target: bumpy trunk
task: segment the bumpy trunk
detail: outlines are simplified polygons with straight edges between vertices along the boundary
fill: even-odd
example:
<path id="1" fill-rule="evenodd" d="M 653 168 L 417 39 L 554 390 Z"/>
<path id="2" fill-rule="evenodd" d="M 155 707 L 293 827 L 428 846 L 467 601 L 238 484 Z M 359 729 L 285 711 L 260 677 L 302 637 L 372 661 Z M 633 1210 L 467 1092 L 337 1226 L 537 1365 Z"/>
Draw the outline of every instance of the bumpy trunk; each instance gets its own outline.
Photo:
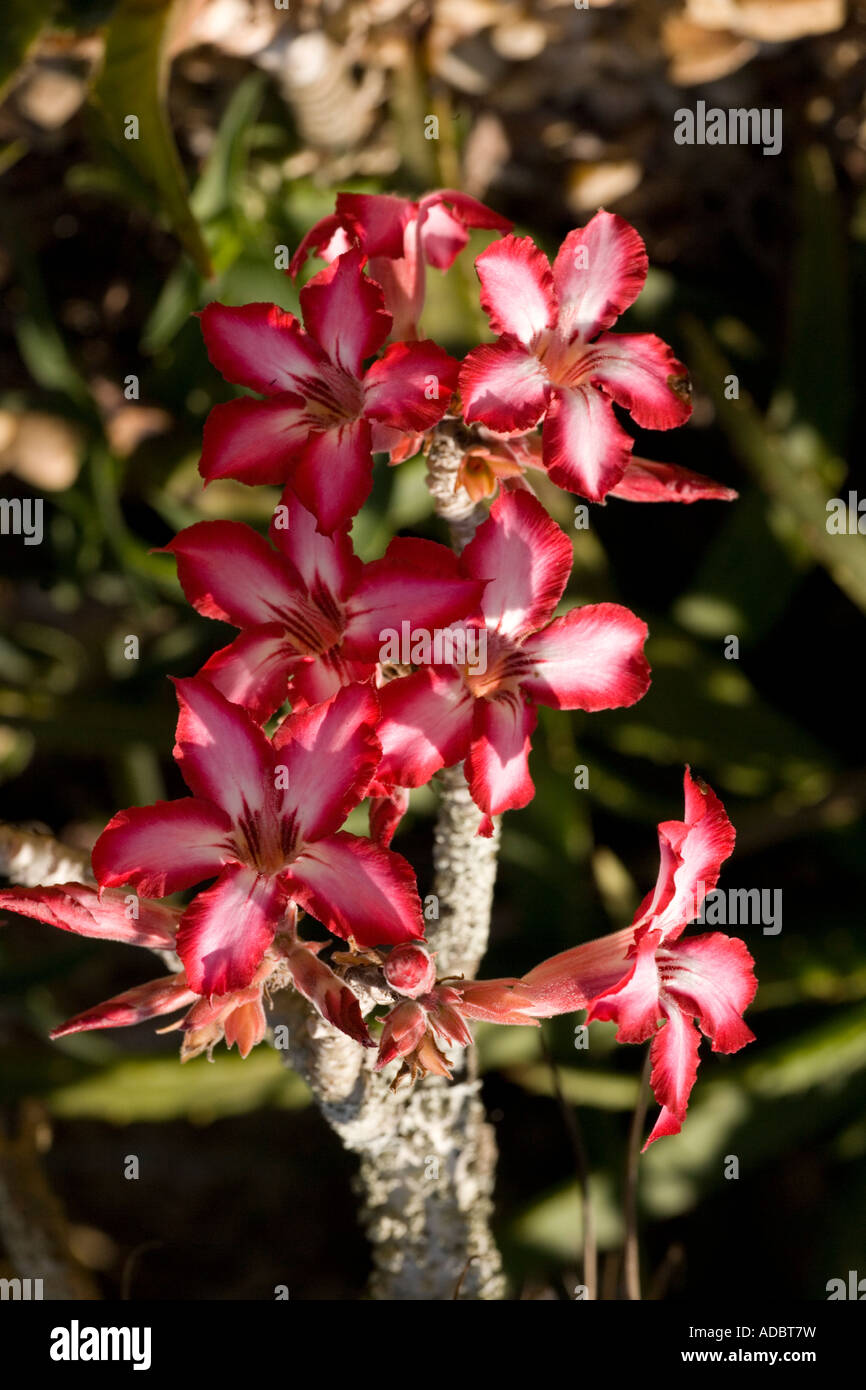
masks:
<path id="1" fill-rule="evenodd" d="M 282 996 L 290 1023 L 289 1062 L 309 1081 L 324 1116 L 346 1148 L 360 1156 L 357 1184 L 361 1220 L 372 1247 L 371 1297 L 386 1300 L 501 1299 L 506 1295 L 501 1259 L 490 1229 L 497 1150 L 492 1127 L 486 1122 L 471 1049 L 462 1055 L 452 1083 L 428 1076 L 411 1091 L 392 1093 L 382 1075 L 373 1071 L 374 1058 L 310 1013 L 298 996 Z M 499 840 L 498 822 L 489 840 L 476 836 L 480 815 L 472 802 L 461 767 L 439 773 L 440 804 L 435 832 L 433 892 L 438 900 L 438 919 L 428 923 L 428 941 L 437 955 L 437 974 L 474 976 L 487 947 Z M 449 523 L 455 550 L 463 550 L 486 512 L 455 486 L 460 459 L 469 440 L 457 421 L 445 421 L 437 430 L 430 450 L 428 483 L 438 513 Z M 361 1007 L 372 1008 L 376 997 L 368 995 Z M 361 971 L 355 982 L 363 995 Z"/>

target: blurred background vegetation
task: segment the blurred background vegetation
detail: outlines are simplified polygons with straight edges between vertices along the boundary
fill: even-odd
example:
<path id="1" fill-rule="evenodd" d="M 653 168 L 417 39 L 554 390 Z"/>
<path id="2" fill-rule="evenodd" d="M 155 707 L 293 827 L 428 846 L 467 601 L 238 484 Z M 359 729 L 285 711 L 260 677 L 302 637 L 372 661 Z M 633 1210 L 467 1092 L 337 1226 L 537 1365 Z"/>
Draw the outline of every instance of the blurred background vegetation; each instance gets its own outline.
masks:
<path id="1" fill-rule="evenodd" d="M 635 709 L 586 717 L 543 710 L 532 760 L 536 800 L 506 819 L 492 945 L 484 974 L 521 973 L 548 954 L 624 924 L 656 874 L 656 821 L 681 814 L 682 763 L 688 761 L 722 794 L 740 834 L 722 885 L 784 890 L 782 934 L 744 929 L 762 984 L 749 1018 L 759 1042 L 734 1058 L 704 1057 L 684 1134 L 656 1145 L 640 1163 L 644 1277 L 648 1296 L 675 1299 L 739 1294 L 825 1298 L 826 1280 L 866 1266 L 866 986 L 862 611 L 866 605 L 866 537 L 827 535 L 825 501 L 863 483 L 863 318 L 866 307 L 866 7 L 832 0 L 627 0 L 580 9 L 568 0 L 395 0 L 277 5 L 251 0 L 9 0 L 0 43 L 0 468 L 4 498 L 45 498 L 45 542 L 4 535 L 0 549 L 0 816 L 86 849 L 116 808 L 183 792 L 170 756 L 175 713 L 166 674 L 191 674 L 229 634 L 185 606 L 170 559 L 150 552 L 200 517 L 237 517 L 264 528 L 277 493 L 223 482 L 202 490 L 196 469 L 203 418 L 230 390 L 208 364 L 192 312 L 213 298 L 297 305 L 296 289 L 275 264 L 345 188 L 413 194 L 458 185 L 510 216 L 549 251 L 602 203 L 636 223 L 654 267 L 626 326 L 660 332 L 693 369 L 696 411 L 687 429 L 640 439 L 637 452 L 698 468 L 741 492 L 734 505 L 593 507 L 589 532 L 572 530 L 572 499 L 545 485 L 544 502 L 575 538 L 569 603 L 619 598 L 649 620 L 653 688 Z M 177 1065 L 175 1040 L 147 1028 L 47 1042 L 47 1030 L 68 1015 L 153 974 L 142 954 L 9 920 L 1 932 L 3 1162 L 63 1225 L 73 1256 L 103 1297 L 269 1298 L 278 1282 L 303 1299 L 360 1297 L 368 1263 L 348 1190 L 352 1165 L 271 1047 Z M 571 1147 L 537 1033 L 479 1028 L 480 1062 L 501 1148 L 496 1222 L 517 1297 L 566 1298 L 578 1280 L 581 1220 Z M 567 1018 L 545 1027 L 567 1103 L 577 1108 L 593 1174 L 604 1293 L 617 1291 L 624 1147 L 642 1057 L 596 1023 L 582 1052 Z M 674 111 L 697 102 L 783 109 L 784 149 L 675 146 Z M 355 542 L 368 559 L 397 531 L 436 537 L 419 459 L 378 475 Z M 447 280 L 429 271 L 424 330 L 460 355 L 484 334 L 471 263 L 477 238 Z M 396 842 L 428 885 L 434 796 L 419 792 Z M 123 637 L 140 636 L 140 660 L 124 660 Z M 127 1154 L 140 1155 L 140 1180 L 123 1180 Z M 724 1180 L 725 1155 L 740 1157 L 740 1179 Z M 139 115 L 139 140 L 123 138 L 127 114 Z M 589 766 L 589 791 L 574 790 L 574 769 Z M 726 636 L 740 637 L 739 660 L 724 659 Z M 439 139 L 423 138 L 428 115 L 438 117 Z"/>

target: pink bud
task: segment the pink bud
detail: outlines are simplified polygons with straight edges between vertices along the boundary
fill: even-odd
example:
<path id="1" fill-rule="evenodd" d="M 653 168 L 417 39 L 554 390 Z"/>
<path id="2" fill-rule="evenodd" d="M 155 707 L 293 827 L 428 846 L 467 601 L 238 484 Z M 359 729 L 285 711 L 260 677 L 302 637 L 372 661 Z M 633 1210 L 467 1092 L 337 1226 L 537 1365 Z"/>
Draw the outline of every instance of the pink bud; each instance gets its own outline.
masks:
<path id="1" fill-rule="evenodd" d="M 408 942 L 397 946 L 388 955 L 384 965 L 384 972 L 387 982 L 398 992 L 411 998 L 416 998 L 430 991 L 434 986 L 436 977 L 435 966 L 432 958 L 424 946 L 413 942 Z"/>
<path id="2" fill-rule="evenodd" d="M 407 1001 L 396 1006 L 384 1019 L 376 1067 L 377 1071 L 398 1057 L 405 1057 L 418 1046 L 425 1034 L 427 1025 L 427 1017 L 424 1010 L 417 1004 Z"/>

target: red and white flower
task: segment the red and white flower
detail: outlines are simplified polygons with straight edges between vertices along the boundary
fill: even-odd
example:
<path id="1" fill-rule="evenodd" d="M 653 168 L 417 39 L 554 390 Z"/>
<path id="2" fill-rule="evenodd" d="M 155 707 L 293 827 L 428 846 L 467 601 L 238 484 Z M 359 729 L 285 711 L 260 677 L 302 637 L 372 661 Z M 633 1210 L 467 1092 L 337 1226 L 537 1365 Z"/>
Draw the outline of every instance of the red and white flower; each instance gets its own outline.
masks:
<path id="1" fill-rule="evenodd" d="M 297 277 L 310 251 L 329 262 L 356 246 L 369 258 L 369 273 L 384 289 L 386 306 L 394 321 L 392 331 L 395 338 L 415 339 L 425 296 L 425 264 L 447 271 L 469 240 L 468 228 L 488 229 L 508 233 L 513 224 L 473 198 L 454 190 L 437 190 L 416 202 L 390 195 L 343 193 L 337 195 L 336 212 L 317 223 L 302 240 L 289 266 L 290 276 Z"/>
<path id="2" fill-rule="evenodd" d="M 320 530 L 329 533 L 358 513 L 370 490 L 373 450 L 389 450 L 403 435 L 426 431 L 444 415 L 455 387 L 458 364 L 433 342 L 393 343 L 365 372 L 362 364 L 380 350 L 393 324 L 379 284 L 363 274 L 364 256 L 353 248 L 319 273 L 299 292 L 305 326 L 273 304 L 255 303 L 235 308 L 211 302 L 200 315 L 209 358 L 227 380 L 257 392 L 264 400 L 242 397 L 214 407 L 206 420 L 200 471 L 206 480 L 229 477 L 251 484 L 291 482 L 296 493 L 317 518 Z"/>
<path id="3" fill-rule="evenodd" d="M 733 1053 L 755 1039 L 741 1017 L 757 990 L 752 957 L 743 941 L 718 932 L 683 938 L 684 928 L 698 915 L 705 895 L 715 887 L 723 860 L 733 851 L 735 832 L 717 796 L 685 770 L 685 819 L 659 824 L 660 868 L 656 887 L 646 896 L 629 928 L 563 952 L 531 970 L 519 984 L 533 996 L 524 1008 L 538 1018 L 587 1008 L 587 1018 L 618 1022 L 617 1041 L 636 1044 L 652 1038 L 652 1089 L 662 1109 L 645 1147 L 662 1136 L 680 1132 L 697 1071 L 700 1033 L 711 1040 L 713 1052 Z"/>
<path id="4" fill-rule="evenodd" d="M 362 945 L 400 942 L 424 935 L 415 878 L 407 862 L 387 849 L 339 829 L 351 809 L 365 797 L 381 753 L 375 730 L 379 710 L 375 691 L 369 685 L 348 686 L 329 701 L 286 717 L 270 742 L 244 709 L 230 703 L 206 681 L 198 677 L 175 682 L 180 709 L 174 755 L 193 796 L 118 813 L 93 848 L 93 869 L 100 887 L 130 884 L 147 897 L 162 897 L 216 876 L 215 884 L 197 894 L 182 915 L 176 947 L 192 990 L 209 996 L 246 988 L 285 918 L 289 903 L 300 904 L 340 937 L 351 935 Z"/>
<path id="5" fill-rule="evenodd" d="M 481 605 L 487 645 L 487 667 L 483 673 L 453 666 L 426 667 L 387 684 L 381 691 L 382 719 L 378 731 L 383 750 L 377 790 L 392 785 L 415 787 L 425 784 L 439 768 L 463 761 L 474 800 L 484 814 L 480 834 L 492 834 L 492 816 L 527 804 L 535 793 L 527 762 L 538 702 L 562 709 L 601 710 L 634 704 L 647 690 L 651 673 L 642 651 L 648 629 L 629 609 L 610 603 L 582 606 L 556 619 L 552 615 L 567 583 L 572 563 L 571 543 L 531 492 L 503 492 L 460 559 L 464 575 L 486 582 Z"/>
<path id="6" fill-rule="evenodd" d="M 543 420 L 543 461 L 551 479 L 565 489 L 599 502 L 623 478 L 634 443 L 614 415 L 613 401 L 627 410 L 638 425 L 663 430 L 683 424 L 691 412 L 686 370 L 664 342 L 652 334 L 612 334 L 607 331 L 623 311 L 638 297 L 648 270 L 643 240 L 625 220 L 601 210 L 584 228 L 571 231 L 563 243 L 553 267 L 531 239 L 508 236 L 487 248 L 475 261 L 482 288 L 481 302 L 500 341 L 471 350 L 460 371 L 460 386 L 465 418 L 504 434 L 524 432 Z"/>
<path id="7" fill-rule="evenodd" d="M 317 531 L 315 518 L 287 489 L 271 530 L 276 551 L 252 528 L 239 522 L 205 521 L 181 531 L 166 548 L 177 557 L 179 579 L 189 600 L 201 614 L 241 627 L 242 635 L 209 659 L 200 673 L 234 703 L 242 705 L 261 723 L 276 711 L 290 693 L 295 709 L 321 702 L 345 685 L 373 678 L 385 629 L 398 629 L 408 613 L 421 630 L 441 628 L 476 611 L 484 585 L 460 573 L 456 556 L 445 546 L 427 540 L 395 538 L 382 559 L 364 565 L 355 555 L 346 526 L 327 536 Z"/>

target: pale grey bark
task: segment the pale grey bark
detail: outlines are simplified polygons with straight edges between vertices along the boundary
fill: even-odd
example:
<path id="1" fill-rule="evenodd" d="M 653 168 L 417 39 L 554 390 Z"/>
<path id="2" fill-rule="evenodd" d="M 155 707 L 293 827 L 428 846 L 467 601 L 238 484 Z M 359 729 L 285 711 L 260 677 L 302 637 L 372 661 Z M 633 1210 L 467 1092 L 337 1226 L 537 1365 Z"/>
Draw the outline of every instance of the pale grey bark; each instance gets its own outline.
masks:
<path id="1" fill-rule="evenodd" d="M 372 1248 L 371 1298 L 404 1301 L 467 1299 L 495 1300 L 506 1297 L 501 1258 L 491 1232 L 496 1160 L 495 1134 L 485 1118 L 471 1050 L 459 1054 L 453 1082 L 427 1076 L 410 1091 L 390 1092 L 387 1080 L 373 1070 L 375 1058 L 314 1016 L 298 997 L 285 996 L 291 1037 L 288 1061 L 307 1079 L 327 1120 L 346 1148 L 360 1156 L 356 1185 L 361 1202 L 360 1217 Z M 428 923 L 428 941 L 437 955 L 437 974 L 474 976 L 487 947 L 497 859 L 499 823 L 489 839 L 476 836 L 480 814 L 472 802 L 461 767 L 446 770 L 436 778 L 440 802 L 435 834 L 433 891 L 438 900 L 439 918 Z M 448 419 L 437 430 L 430 448 L 428 482 L 438 514 L 448 521 L 455 550 L 462 550 L 487 512 L 456 485 L 457 470 L 469 437 L 461 423 Z M 360 990 L 365 1011 L 376 1002 Z"/>
<path id="2" fill-rule="evenodd" d="M 48 886 L 68 882 L 94 882 L 89 855 L 65 845 L 48 835 L 40 834 L 4 822 L 0 824 L 0 875 L 8 878 L 11 883 L 26 887 Z"/>

